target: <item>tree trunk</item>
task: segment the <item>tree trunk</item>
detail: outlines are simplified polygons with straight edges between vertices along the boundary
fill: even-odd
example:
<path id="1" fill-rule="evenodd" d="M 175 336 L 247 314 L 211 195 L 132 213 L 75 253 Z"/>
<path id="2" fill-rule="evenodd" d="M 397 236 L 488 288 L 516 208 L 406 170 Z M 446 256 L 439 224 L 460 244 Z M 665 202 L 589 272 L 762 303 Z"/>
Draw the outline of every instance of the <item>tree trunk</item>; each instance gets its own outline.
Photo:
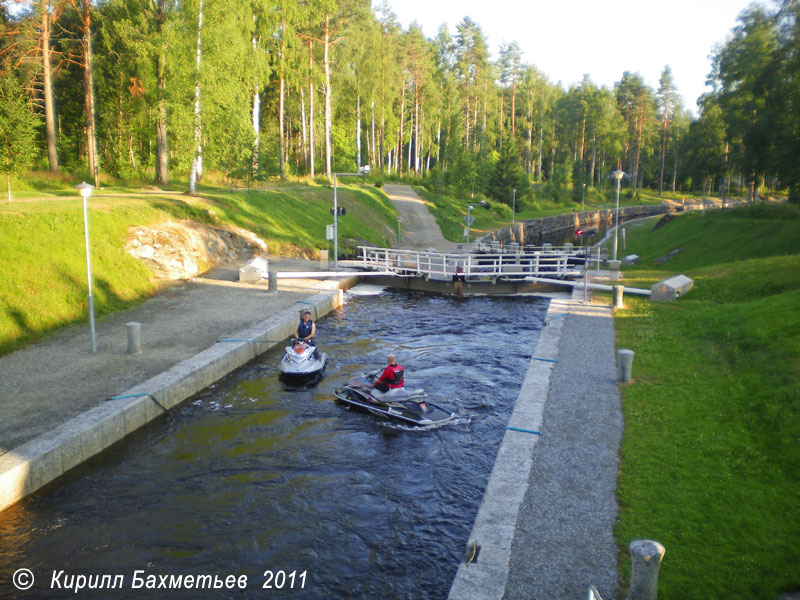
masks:
<path id="1" fill-rule="evenodd" d="M 91 27 L 91 9 L 89 0 L 84 0 L 84 11 L 83 15 L 84 35 L 84 88 L 87 129 L 87 147 L 88 165 L 96 188 L 100 188 L 99 173 L 99 163 L 97 150 L 93 72 L 93 60 L 91 40 L 92 36 Z"/>
<path id="2" fill-rule="evenodd" d="M 47 0 L 41 0 L 42 19 L 41 24 L 41 41 L 43 72 L 43 92 L 45 108 L 46 139 L 47 145 L 49 169 L 52 173 L 59 170 L 55 122 L 55 111 L 53 94 L 50 55 L 50 19 Z"/>
<path id="3" fill-rule="evenodd" d="M 192 195 L 196 194 L 197 183 L 202 174 L 202 136 L 201 119 L 200 96 L 200 74 L 202 53 L 202 49 L 201 45 L 202 37 L 203 0 L 199 0 L 198 11 L 198 25 L 196 45 L 196 69 L 195 92 L 194 115 L 194 133 L 195 151 L 192 162 L 190 178 L 190 186 L 189 191 Z"/>
<path id="4" fill-rule="evenodd" d="M 361 112 L 360 93 L 358 89 L 358 84 L 357 82 L 356 101 L 356 155 L 357 161 L 356 165 L 358 169 L 362 166 L 361 158 Z"/>
<path id="5" fill-rule="evenodd" d="M 323 55 L 323 62 L 325 79 L 324 98 L 324 126 L 325 148 L 326 174 L 329 178 L 332 173 L 332 158 L 331 135 L 332 123 L 331 100 L 332 92 L 330 76 L 330 25 L 329 20 L 330 16 L 326 13 L 325 18 L 324 40 Z"/>
<path id="6" fill-rule="evenodd" d="M 308 42 L 309 48 L 309 79 L 308 83 L 309 87 L 309 116 L 308 120 L 309 124 L 309 155 L 310 175 L 312 179 L 315 177 L 315 164 L 314 131 L 314 97 L 313 74 L 313 42 L 309 38 Z"/>
<path id="7" fill-rule="evenodd" d="M 286 46 L 287 24 L 285 17 L 282 22 L 281 39 L 279 61 L 280 74 L 279 89 L 279 155 L 280 177 L 283 182 L 286 178 L 286 151 L 287 147 L 286 142 L 285 107 L 285 85 L 286 81 L 285 58 Z M 256 149 L 259 140 L 256 136 Z"/>

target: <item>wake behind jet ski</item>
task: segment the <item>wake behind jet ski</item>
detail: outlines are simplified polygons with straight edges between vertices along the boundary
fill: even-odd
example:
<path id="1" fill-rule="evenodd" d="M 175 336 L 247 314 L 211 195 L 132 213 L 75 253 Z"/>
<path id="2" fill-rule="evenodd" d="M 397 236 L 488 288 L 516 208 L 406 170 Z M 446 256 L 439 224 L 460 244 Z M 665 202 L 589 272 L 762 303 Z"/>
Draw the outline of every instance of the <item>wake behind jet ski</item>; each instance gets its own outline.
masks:
<path id="1" fill-rule="evenodd" d="M 307 382 L 320 377 L 326 365 L 327 359 L 326 353 L 321 352 L 312 344 L 304 340 L 293 338 L 290 345 L 285 347 L 285 354 L 279 365 L 280 377 L 287 381 L 298 382 Z"/>
<path id="2" fill-rule="evenodd" d="M 444 423 L 451 420 L 455 417 L 454 413 L 427 400 L 427 393 L 422 389 L 410 389 L 403 387 L 390 388 L 386 392 L 372 386 L 381 371 L 374 371 L 365 374 L 358 378 L 336 389 L 334 393 L 337 400 L 349 406 L 365 410 L 375 415 L 399 420 L 409 424 L 424 426 Z"/>

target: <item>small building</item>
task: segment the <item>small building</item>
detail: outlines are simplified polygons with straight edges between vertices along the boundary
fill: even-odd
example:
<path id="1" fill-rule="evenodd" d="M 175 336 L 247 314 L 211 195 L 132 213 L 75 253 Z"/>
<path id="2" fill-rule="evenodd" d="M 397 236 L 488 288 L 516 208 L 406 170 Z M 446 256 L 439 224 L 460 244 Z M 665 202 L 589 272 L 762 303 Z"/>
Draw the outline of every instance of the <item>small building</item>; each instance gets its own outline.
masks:
<path id="1" fill-rule="evenodd" d="M 684 275 L 677 275 L 668 279 L 662 281 L 651 286 L 651 300 L 659 301 L 674 300 L 687 293 L 693 288 L 693 280 Z"/>

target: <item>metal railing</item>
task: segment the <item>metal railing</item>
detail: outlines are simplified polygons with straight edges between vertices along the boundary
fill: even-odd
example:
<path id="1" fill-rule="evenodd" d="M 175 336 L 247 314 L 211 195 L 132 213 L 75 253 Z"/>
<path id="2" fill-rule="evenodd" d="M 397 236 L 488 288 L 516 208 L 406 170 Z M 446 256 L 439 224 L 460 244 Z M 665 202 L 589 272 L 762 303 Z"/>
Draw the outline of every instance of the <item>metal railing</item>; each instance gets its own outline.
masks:
<path id="1" fill-rule="evenodd" d="M 464 254 L 460 253 L 446 253 L 360 246 L 361 254 L 360 262 L 363 269 L 389 271 L 399 276 L 414 277 L 423 277 L 442 280 L 460 279 L 469 280 L 506 278 L 513 279 L 523 279 L 527 277 L 545 277 L 557 279 L 581 276 L 583 259 L 574 251 L 569 253 L 556 250 L 510 253 L 498 253 L 488 252 Z M 574 264 L 577 259 L 581 264 Z"/>

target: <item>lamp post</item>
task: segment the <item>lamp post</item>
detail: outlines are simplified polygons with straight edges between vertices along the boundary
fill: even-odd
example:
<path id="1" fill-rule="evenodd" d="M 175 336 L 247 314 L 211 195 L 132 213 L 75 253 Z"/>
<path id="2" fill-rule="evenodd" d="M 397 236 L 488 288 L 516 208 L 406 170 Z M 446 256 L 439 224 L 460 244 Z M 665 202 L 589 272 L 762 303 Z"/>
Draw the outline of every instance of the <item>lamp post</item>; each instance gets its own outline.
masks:
<path id="1" fill-rule="evenodd" d="M 617 260 L 618 235 L 619 219 L 619 204 L 620 186 L 620 182 L 625 173 L 621 170 L 615 170 L 613 173 L 616 180 L 616 206 L 614 224 L 615 225 L 614 230 L 613 255 L 612 260 Z"/>
<path id="2" fill-rule="evenodd" d="M 332 173 L 334 186 L 334 197 L 333 208 L 331 212 L 334 218 L 334 270 L 338 270 L 338 220 L 339 212 L 337 192 L 337 176 L 362 176 L 368 174 L 370 170 L 370 165 L 365 165 L 358 168 L 358 173 Z M 342 214 L 344 214 L 344 209 L 342 209 Z"/>
<path id="3" fill-rule="evenodd" d="M 397 217 L 397 221 L 398 243 L 398 249 L 402 244 L 402 236 L 401 227 L 402 219 L 401 217 Z"/>
<path id="4" fill-rule="evenodd" d="M 467 227 L 466 232 L 467 230 L 467 247 L 466 249 L 469 253 L 470 237 L 470 229 L 472 222 L 471 212 L 474 206 L 470 204 L 468 207 L 468 211 L 467 216 L 465 219 L 465 223 Z"/>
<path id="5" fill-rule="evenodd" d="M 515 202 L 516 190 L 514 187 L 513 190 L 512 211 L 512 226 L 515 222 Z"/>
<path id="6" fill-rule="evenodd" d="M 83 182 L 73 187 L 79 190 L 83 203 L 83 211 L 85 235 L 85 247 L 87 271 L 88 291 L 88 302 L 90 326 L 91 344 L 91 353 L 97 353 L 94 311 L 92 288 L 92 281 L 90 255 L 89 230 L 87 206 L 87 202 L 92 193 L 93 188 L 95 187 L 85 182 Z"/>

